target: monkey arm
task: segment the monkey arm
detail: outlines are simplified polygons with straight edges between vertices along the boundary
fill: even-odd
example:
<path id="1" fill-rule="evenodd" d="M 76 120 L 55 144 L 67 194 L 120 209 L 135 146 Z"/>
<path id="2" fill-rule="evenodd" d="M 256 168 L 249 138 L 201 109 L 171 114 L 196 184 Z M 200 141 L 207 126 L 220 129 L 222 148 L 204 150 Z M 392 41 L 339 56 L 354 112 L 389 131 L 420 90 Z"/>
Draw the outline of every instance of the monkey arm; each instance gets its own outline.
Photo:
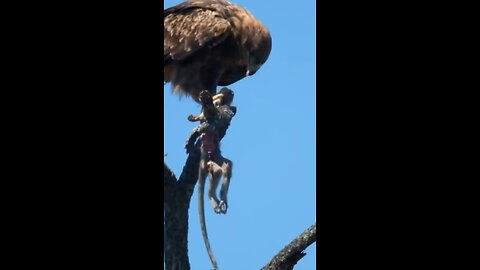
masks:
<path id="1" fill-rule="evenodd" d="M 201 114 L 197 115 L 189 115 L 187 119 L 189 120 L 187 121 L 193 122 L 197 122 L 197 121 L 201 122 L 206 121 L 206 119 L 203 114 L 202 112 Z"/>

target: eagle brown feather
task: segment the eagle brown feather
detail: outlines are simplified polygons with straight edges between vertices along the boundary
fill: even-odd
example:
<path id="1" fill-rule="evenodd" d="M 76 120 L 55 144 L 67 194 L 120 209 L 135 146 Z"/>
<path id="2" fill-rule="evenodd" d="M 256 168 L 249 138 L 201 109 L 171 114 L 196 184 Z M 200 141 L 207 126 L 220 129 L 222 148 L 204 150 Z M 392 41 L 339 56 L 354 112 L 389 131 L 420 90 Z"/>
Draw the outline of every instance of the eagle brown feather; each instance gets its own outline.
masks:
<path id="1" fill-rule="evenodd" d="M 199 93 L 203 90 L 208 90 L 212 95 L 216 93 L 216 87 L 229 85 L 249 75 L 253 75 L 268 58 L 271 50 L 271 37 L 268 29 L 247 10 L 226 0 L 191 0 L 164 10 L 164 82 L 171 82 L 175 92 L 192 96 L 198 103 Z"/>

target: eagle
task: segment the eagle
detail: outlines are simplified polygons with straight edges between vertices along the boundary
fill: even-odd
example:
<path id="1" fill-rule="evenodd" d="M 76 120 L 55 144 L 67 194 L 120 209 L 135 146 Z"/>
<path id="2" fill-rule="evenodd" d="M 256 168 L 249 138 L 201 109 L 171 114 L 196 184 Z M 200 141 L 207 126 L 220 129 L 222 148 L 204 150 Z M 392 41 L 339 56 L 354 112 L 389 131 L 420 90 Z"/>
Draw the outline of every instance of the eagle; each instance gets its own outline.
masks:
<path id="1" fill-rule="evenodd" d="M 191 96 L 195 101 L 200 103 L 200 92 L 206 90 L 215 96 L 217 86 L 228 86 L 248 76 L 254 75 L 267 60 L 271 51 L 272 41 L 269 30 L 245 8 L 225 0 L 190 0 L 164 10 L 164 83 L 171 82 L 173 91 L 181 95 Z"/>

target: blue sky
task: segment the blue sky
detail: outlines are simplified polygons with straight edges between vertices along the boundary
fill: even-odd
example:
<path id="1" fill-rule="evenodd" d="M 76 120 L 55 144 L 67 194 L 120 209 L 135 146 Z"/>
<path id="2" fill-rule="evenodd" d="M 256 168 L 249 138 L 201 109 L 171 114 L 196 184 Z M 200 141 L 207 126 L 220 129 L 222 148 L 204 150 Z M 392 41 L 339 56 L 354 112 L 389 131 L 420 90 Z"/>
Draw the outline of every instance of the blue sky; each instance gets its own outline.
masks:
<path id="1" fill-rule="evenodd" d="M 232 270 L 247 270 L 260 269 L 279 251 L 293 239 L 316 221 L 316 47 L 315 0 L 283 1 L 237 0 L 237 4 L 244 6 L 268 27 L 272 36 L 272 51 L 268 60 L 256 74 L 229 86 L 235 93 L 234 104 L 237 108 L 237 112 L 222 142 L 222 154 L 234 162 L 233 173 L 229 193 L 229 210 L 227 215 L 215 215 L 209 204 L 205 204 L 207 227 L 212 248 L 221 269 Z M 187 115 L 199 113 L 201 107 L 188 98 L 181 98 L 171 93 L 171 87 L 168 83 L 164 88 L 164 147 L 167 154 L 165 161 L 178 177 L 187 157 L 183 148 L 184 142 L 196 124 L 186 121 Z M 200 229 L 197 204 L 197 190 L 195 190 L 189 212 L 189 256 L 192 270 L 211 269 L 209 258 L 205 249 Z M 316 242 L 306 250 L 307 254 L 296 266 L 296 270 L 316 270 Z M 163 1 L 166 8 L 184 1 Z"/>

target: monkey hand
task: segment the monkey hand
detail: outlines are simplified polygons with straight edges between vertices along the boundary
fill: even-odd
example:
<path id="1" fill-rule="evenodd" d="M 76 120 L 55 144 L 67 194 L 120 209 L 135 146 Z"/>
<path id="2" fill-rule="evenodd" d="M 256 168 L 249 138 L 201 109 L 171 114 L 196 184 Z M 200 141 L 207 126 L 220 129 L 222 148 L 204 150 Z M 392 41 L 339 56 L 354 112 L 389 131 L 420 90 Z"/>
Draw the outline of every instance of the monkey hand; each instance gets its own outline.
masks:
<path id="1" fill-rule="evenodd" d="M 192 122 L 199 121 L 198 116 L 193 115 L 189 115 L 187 119 L 188 119 L 188 121 Z"/>

